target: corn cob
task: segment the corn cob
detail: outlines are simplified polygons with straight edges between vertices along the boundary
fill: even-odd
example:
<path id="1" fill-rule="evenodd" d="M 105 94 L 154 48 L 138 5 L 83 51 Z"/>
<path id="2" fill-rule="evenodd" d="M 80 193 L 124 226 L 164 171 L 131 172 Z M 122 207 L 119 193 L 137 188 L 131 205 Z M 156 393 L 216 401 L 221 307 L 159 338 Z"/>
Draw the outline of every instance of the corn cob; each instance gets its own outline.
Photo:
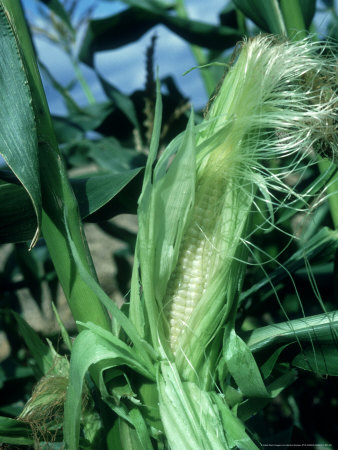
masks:
<path id="1" fill-rule="evenodd" d="M 212 275 L 213 268 L 210 264 L 213 255 L 217 250 L 217 243 L 215 237 L 215 230 L 219 213 L 218 204 L 224 189 L 224 178 L 218 174 L 213 178 L 205 177 L 202 184 L 198 185 L 195 202 L 191 218 L 182 240 L 178 261 L 169 281 L 164 302 L 167 306 L 167 312 L 169 320 L 169 337 L 170 345 L 174 353 L 177 345 L 179 336 L 186 326 L 199 300 L 205 292 L 207 284 Z"/>

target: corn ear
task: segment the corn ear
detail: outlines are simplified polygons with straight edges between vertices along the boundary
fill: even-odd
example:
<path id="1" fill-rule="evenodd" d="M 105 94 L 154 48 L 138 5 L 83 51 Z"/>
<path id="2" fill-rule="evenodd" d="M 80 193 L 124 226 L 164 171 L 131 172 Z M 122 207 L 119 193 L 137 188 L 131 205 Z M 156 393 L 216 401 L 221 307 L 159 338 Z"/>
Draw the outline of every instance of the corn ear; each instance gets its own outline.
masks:
<path id="1" fill-rule="evenodd" d="M 337 154 L 336 117 L 337 96 L 336 91 L 336 59 L 324 48 L 308 40 L 292 43 L 272 36 L 258 36 L 243 43 L 235 62 L 230 68 L 203 122 L 195 128 L 190 120 L 187 130 L 169 145 L 145 183 L 139 206 L 139 221 L 140 229 L 137 248 L 139 262 L 138 281 L 143 291 L 140 301 L 144 302 L 153 345 L 175 361 L 181 375 L 187 379 L 196 380 L 213 345 L 219 346 L 219 340 L 214 340 L 224 323 L 233 326 L 249 248 L 249 238 L 254 232 L 251 221 L 252 213 L 258 211 L 268 227 L 274 226 L 273 211 L 281 205 L 292 207 L 292 201 L 299 195 L 285 182 L 290 173 L 301 176 L 316 150 L 323 148 L 332 155 Z M 280 164 L 269 164 L 278 160 Z"/>

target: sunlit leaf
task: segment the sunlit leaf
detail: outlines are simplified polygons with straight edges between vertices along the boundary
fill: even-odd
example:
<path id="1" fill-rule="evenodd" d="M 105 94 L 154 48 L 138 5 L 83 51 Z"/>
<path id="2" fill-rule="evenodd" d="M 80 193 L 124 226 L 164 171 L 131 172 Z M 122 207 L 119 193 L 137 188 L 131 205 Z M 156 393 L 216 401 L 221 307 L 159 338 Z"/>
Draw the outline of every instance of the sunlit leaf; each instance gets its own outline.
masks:
<path id="1" fill-rule="evenodd" d="M 261 350 L 272 345 L 278 345 L 287 343 L 308 342 L 313 343 L 314 347 L 318 344 L 329 344 L 333 345 L 337 340 L 338 330 L 338 311 L 316 315 L 284 322 L 278 323 L 255 329 L 255 330 L 243 333 L 243 337 L 246 343 L 253 352 Z"/>
<path id="2" fill-rule="evenodd" d="M 22 184 L 29 195 L 36 215 L 35 232 L 32 243 L 33 245 L 38 235 L 41 219 L 41 209 L 42 205 L 38 164 L 38 149 L 36 127 L 32 102 L 32 97 L 20 52 L 15 35 L 2 4 L 0 4 L 0 28 L 1 32 L 0 47 L 0 60 L 7 62 L 0 65 L 0 153 Z"/>

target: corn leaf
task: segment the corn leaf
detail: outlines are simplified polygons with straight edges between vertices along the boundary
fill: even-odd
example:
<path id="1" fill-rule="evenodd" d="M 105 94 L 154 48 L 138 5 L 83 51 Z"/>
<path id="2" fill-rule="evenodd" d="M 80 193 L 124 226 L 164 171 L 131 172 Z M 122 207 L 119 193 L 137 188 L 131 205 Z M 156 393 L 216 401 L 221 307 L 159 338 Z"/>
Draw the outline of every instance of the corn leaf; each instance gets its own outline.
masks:
<path id="1" fill-rule="evenodd" d="M 32 434 L 31 429 L 28 425 L 19 420 L 13 419 L 6 417 L 0 417 L 0 441 L 1 443 L 17 445 L 33 445 L 34 441 Z"/>
<path id="2" fill-rule="evenodd" d="M 314 345 L 321 344 L 326 344 L 333 345 L 337 342 L 338 324 L 338 312 L 336 311 L 322 314 L 270 325 L 256 329 L 252 331 L 243 333 L 242 337 L 252 352 L 260 351 L 275 344 L 278 345 L 287 343 L 304 342 L 314 343 Z"/>
<path id="3" fill-rule="evenodd" d="M 140 409 L 134 408 L 130 411 L 129 415 L 138 435 L 142 450 L 153 450 L 153 446 L 150 439 L 150 434 L 147 428 L 146 423 L 143 416 L 139 410 Z"/>
<path id="4" fill-rule="evenodd" d="M 256 362 L 249 348 L 236 333 L 233 329 L 229 333 L 225 333 L 223 351 L 223 355 L 228 369 L 242 393 L 246 396 L 251 397 L 269 397 L 270 395 L 265 386 Z"/>
<path id="5" fill-rule="evenodd" d="M 294 382 L 297 378 L 297 372 L 293 369 L 294 370 L 289 370 L 284 374 L 266 386 L 270 394 L 270 398 L 249 398 L 245 400 L 245 401 L 238 405 L 237 412 L 239 419 L 245 422 L 270 403 L 271 399 L 276 397 L 286 388 Z"/>
<path id="6" fill-rule="evenodd" d="M 73 315 L 80 320 L 88 314 L 99 324 L 107 328 L 109 327 L 108 316 L 95 296 L 86 287 L 79 276 L 73 257 L 70 253 L 65 221 L 71 230 L 74 241 L 81 258 L 91 274 L 95 276 L 95 270 L 84 238 L 76 201 L 68 180 L 65 168 L 60 157 L 51 118 L 37 65 L 31 38 L 25 20 L 20 1 L 16 0 L 2 0 L 6 13 L 14 32 L 15 37 L 20 53 L 32 96 L 32 104 L 34 111 L 36 127 L 32 127 L 31 134 L 35 129 L 38 137 L 38 152 L 39 164 L 34 174 L 35 180 L 40 177 L 42 201 L 41 228 L 50 254 Z M 21 159 L 21 164 L 24 168 L 29 159 Z M 15 107 L 13 101 L 11 107 Z"/>
<path id="7" fill-rule="evenodd" d="M 143 363 L 148 369 L 151 374 L 153 370 L 153 365 L 152 358 L 154 357 L 154 353 L 152 349 L 139 335 L 131 322 L 117 306 L 105 293 L 94 278 L 87 271 L 80 258 L 70 235 L 69 233 L 69 240 L 80 275 L 83 281 L 91 290 L 107 309 L 107 311 L 111 314 L 124 330 L 129 338 L 133 343 Z M 106 333 L 105 336 L 109 336 Z"/>
<path id="8" fill-rule="evenodd" d="M 88 27 L 80 52 L 79 56 L 82 61 L 91 66 L 94 66 L 94 56 L 95 52 L 118 48 L 119 47 L 133 42 L 139 38 L 155 25 L 162 24 L 181 37 L 191 43 L 205 47 L 210 48 L 223 50 L 232 46 L 241 35 L 237 30 L 223 26 L 215 26 L 204 23 L 181 18 L 158 9 L 150 11 L 148 8 L 142 8 L 142 4 L 136 7 L 132 7 L 122 12 L 106 18 L 91 20 Z"/>
<path id="9" fill-rule="evenodd" d="M 321 230 L 309 239 L 302 242 L 302 247 L 297 251 L 286 261 L 279 267 L 267 276 L 247 290 L 241 293 L 240 298 L 240 302 L 242 302 L 253 294 L 257 292 L 261 293 L 263 288 L 269 287 L 286 279 L 299 270 L 306 267 L 306 261 L 311 262 L 318 261 L 322 263 L 332 260 L 338 247 L 338 234 L 337 230 L 332 230 L 327 227 L 322 227 Z"/>
<path id="10" fill-rule="evenodd" d="M 64 343 L 67 349 L 70 351 L 72 346 L 71 340 L 67 331 L 62 321 L 58 311 L 54 303 L 52 301 L 52 308 L 56 318 L 56 320 L 60 328 L 60 332 Z"/>
<path id="11" fill-rule="evenodd" d="M 104 206 L 106 205 L 107 215 L 109 215 L 109 202 L 116 197 L 123 196 L 122 190 L 127 188 L 128 184 L 139 174 L 142 169 L 140 167 L 132 170 L 122 171 L 117 174 L 109 174 L 90 177 L 86 179 L 75 179 L 71 180 L 75 195 L 78 200 L 81 217 L 85 218 L 93 214 Z M 110 217 L 114 215 L 113 213 Z"/>
<path id="12" fill-rule="evenodd" d="M 65 9 L 62 3 L 58 0 L 38 0 L 47 6 L 52 12 L 60 18 L 69 29 L 72 32 L 74 32 L 70 19 L 69 15 Z"/>
<path id="13" fill-rule="evenodd" d="M 155 294 L 157 298 L 162 298 L 171 273 L 176 263 L 178 254 L 178 248 L 182 238 L 184 225 L 191 211 L 192 206 L 194 202 L 195 188 L 195 178 L 196 170 L 195 161 L 196 155 L 194 125 L 194 116 L 192 113 L 181 144 L 176 153 L 174 159 L 167 170 L 165 176 L 161 176 L 161 170 L 166 160 L 160 162 L 158 167 L 154 172 L 154 202 L 151 221 L 152 219 L 154 223 L 154 229 L 153 246 L 155 250 L 154 271 L 157 276 L 154 280 Z"/>
<path id="14" fill-rule="evenodd" d="M 124 147 L 114 138 L 103 138 L 98 141 L 83 141 L 75 144 L 80 146 L 82 151 L 87 149 L 88 153 L 88 156 L 94 160 L 101 168 L 110 172 L 118 174 L 125 171 L 145 166 L 146 162 L 146 156 L 138 151 Z"/>
<path id="15" fill-rule="evenodd" d="M 236 6 L 249 18 L 259 26 L 262 30 L 277 34 L 286 34 L 286 32 L 283 15 L 280 6 L 280 0 L 266 0 L 263 2 L 260 0 L 233 0 Z M 299 2 L 302 15 L 305 20 L 305 24 L 308 29 L 312 21 L 315 11 L 316 0 L 302 0 Z"/>
<path id="16" fill-rule="evenodd" d="M 4 159 L 21 183 L 28 194 L 33 205 L 35 216 L 35 230 L 32 245 L 36 242 L 40 229 L 42 203 L 38 171 L 38 148 L 35 119 L 32 104 L 32 95 L 30 91 L 22 57 L 15 37 L 15 33 L 8 19 L 4 6 L 0 2 L 0 28 L 1 32 L 0 47 L 0 60 L 7 63 L 0 65 L 0 152 Z"/>
<path id="17" fill-rule="evenodd" d="M 124 359 L 124 363 L 139 373 L 150 379 L 155 379 L 153 371 L 154 370 L 150 371 L 139 362 L 142 361 L 142 355 L 140 352 L 136 352 L 135 349 L 129 346 L 110 332 L 101 328 L 90 322 L 84 323 L 80 323 L 83 328 L 91 331 L 108 342 L 111 343 L 114 349 L 119 352 Z"/>
<path id="18" fill-rule="evenodd" d="M 286 34 L 285 26 L 284 23 L 278 0 L 267 0 L 263 2 L 259 0 L 234 0 L 235 5 L 248 17 L 252 20 L 262 29 L 270 32 L 276 34 Z"/>
<path id="19" fill-rule="evenodd" d="M 130 97 L 122 93 L 114 86 L 106 80 L 97 72 L 96 72 L 101 84 L 104 91 L 108 98 L 111 99 L 115 107 L 116 107 L 123 112 L 125 116 L 129 119 L 136 129 L 140 128 L 136 112 L 135 107 Z"/>
<path id="20" fill-rule="evenodd" d="M 146 165 L 145 170 L 141 194 L 139 198 L 139 210 L 141 213 L 141 204 L 146 205 L 146 211 L 151 201 L 151 190 L 153 174 L 153 165 L 157 157 L 160 137 L 162 116 L 163 107 L 159 81 L 157 79 L 156 90 L 156 98 L 154 122 L 149 152 Z M 141 303 L 140 290 L 139 269 L 141 262 L 139 255 L 143 252 L 143 259 L 150 249 L 141 250 L 140 238 L 136 243 L 135 259 L 131 284 L 131 298 L 129 314 L 131 322 L 135 325 L 140 337 L 145 338 L 148 332 L 146 329 L 145 316 L 146 312 Z M 144 225 L 148 219 L 147 215 L 140 216 L 139 221 L 139 233 L 144 234 L 147 229 Z M 153 310 L 153 317 L 155 317 L 158 312 Z M 152 275 L 148 268 L 148 277 Z M 147 270 L 148 260 L 144 269 Z M 148 288 L 152 289 L 151 281 Z M 153 308 L 155 307 L 153 302 Z"/>
<path id="21" fill-rule="evenodd" d="M 68 449 L 73 450 L 78 448 L 80 425 L 81 403 L 81 398 L 85 374 L 92 365 L 101 362 L 99 376 L 101 380 L 103 370 L 125 364 L 140 368 L 139 360 L 134 356 L 134 352 L 132 349 L 112 335 L 107 339 L 109 333 L 104 333 L 104 338 L 97 334 L 97 331 L 102 332 L 99 328 L 87 323 L 86 326 L 95 329 L 95 332 L 89 329 L 82 331 L 73 343 L 69 377 L 69 384 L 65 406 L 64 429 L 64 438 Z M 86 351 L 82 351 L 85 347 Z"/>
<path id="22" fill-rule="evenodd" d="M 19 242 L 23 242 L 32 239 L 36 230 L 36 214 L 30 198 L 23 186 L 10 183 L 0 184 L 0 202 L 1 206 L 0 237 L 0 243 Z"/>
<path id="23" fill-rule="evenodd" d="M 54 361 L 54 356 L 52 351 L 50 347 L 43 342 L 39 336 L 31 327 L 20 315 L 13 311 L 11 313 L 17 322 L 18 328 L 32 356 L 33 356 L 38 369 L 37 374 L 39 376 L 46 375 L 49 370 L 53 367 Z"/>
<path id="24" fill-rule="evenodd" d="M 336 341 L 335 345 L 316 345 L 314 350 L 312 346 L 308 346 L 301 351 L 297 356 L 293 358 L 292 365 L 301 369 L 311 371 L 318 375 L 325 376 L 338 376 L 338 346 Z"/>
<path id="25" fill-rule="evenodd" d="M 92 176 L 88 178 L 79 178 L 70 180 L 72 186 L 76 197 L 78 201 L 81 218 L 88 218 L 88 221 L 94 222 L 113 217 L 117 214 L 124 213 L 136 213 L 137 193 L 133 192 L 135 188 L 140 189 L 138 185 L 138 176 L 143 168 L 138 168 L 114 174 L 108 174 Z M 33 237 L 36 227 L 36 217 L 29 196 L 23 187 L 11 182 L 0 182 L 0 198 L 1 210 L 0 233 L 0 243 L 17 242 L 25 242 Z"/>

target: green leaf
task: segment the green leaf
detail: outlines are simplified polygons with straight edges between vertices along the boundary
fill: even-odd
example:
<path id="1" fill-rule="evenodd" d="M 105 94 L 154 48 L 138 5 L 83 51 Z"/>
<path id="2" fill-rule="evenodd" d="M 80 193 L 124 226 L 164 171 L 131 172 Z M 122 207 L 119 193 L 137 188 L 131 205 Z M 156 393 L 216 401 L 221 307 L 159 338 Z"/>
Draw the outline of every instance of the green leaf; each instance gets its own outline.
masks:
<path id="1" fill-rule="evenodd" d="M 291 32 L 304 31 L 305 27 L 307 30 L 311 24 L 316 11 L 316 0 L 298 0 L 290 2 L 286 0 L 279 0 L 280 2 L 285 22 L 287 27 Z"/>
<path id="2" fill-rule="evenodd" d="M 298 368 L 305 370 L 314 372 L 316 374 L 323 376 L 338 376 L 338 351 L 337 344 L 333 345 L 316 345 L 315 350 L 313 347 L 309 346 L 304 349 L 292 360 L 292 364 Z"/>
<path id="3" fill-rule="evenodd" d="M 235 44 L 240 35 L 238 31 L 234 29 L 222 26 L 215 26 L 200 22 L 190 20 L 171 15 L 159 9 L 155 11 L 148 8 L 142 8 L 142 4 L 137 7 L 132 7 L 118 14 L 102 19 L 90 20 L 88 28 L 80 52 L 79 56 L 82 61 L 91 66 L 95 66 L 93 57 L 95 52 L 118 48 L 137 40 L 150 29 L 157 24 L 162 24 L 181 37 L 191 43 L 209 48 L 219 49 L 223 50 L 230 47 Z"/>
<path id="4" fill-rule="evenodd" d="M 66 106 L 69 112 L 81 112 L 81 108 L 79 106 L 71 96 L 68 89 L 63 87 L 62 84 L 57 81 L 57 80 L 45 64 L 40 60 L 39 61 L 39 66 L 45 76 L 51 84 L 62 96 Z"/>
<path id="5" fill-rule="evenodd" d="M 147 205 L 150 201 L 151 189 L 153 173 L 153 166 L 158 154 L 163 107 L 159 81 L 157 77 L 156 90 L 156 98 L 154 122 L 150 145 L 149 153 L 145 169 L 141 194 L 139 198 L 139 205 L 144 202 Z M 135 258 L 131 283 L 131 299 L 129 313 L 130 320 L 135 326 L 139 334 L 143 339 L 146 335 L 145 310 L 141 303 L 140 292 L 139 253 L 141 245 L 139 240 L 136 244 Z M 140 213 L 141 209 L 141 205 L 139 208 L 139 233 L 145 232 Z M 157 312 L 153 302 L 153 308 L 151 312 L 155 318 Z M 148 278 L 151 273 L 148 267 Z M 144 220 L 147 220 L 145 216 Z"/>
<path id="6" fill-rule="evenodd" d="M 146 156 L 142 153 L 138 152 L 135 150 L 123 147 L 117 139 L 111 137 L 109 138 L 103 138 L 98 141 L 88 141 L 83 145 L 87 146 L 88 152 L 88 156 L 92 158 L 102 169 L 107 170 L 112 173 L 116 173 L 118 174 L 127 170 L 145 166 L 146 162 Z"/>
<path id="7" fill-rule="evenodd" d="M 23 422 L 18 420 L 5 417 L 0 417 L 0 442 L 3 443 L 17 445 L 33 445 L 34 441 L 31 430 L 29 426 Z"/>
<path id="8" fill-rule="evenodd" d="M 279 323 L 255 329 L 255 330 L 243 333 L 242 336 L 246 343 L 253 352 L 259 351 L 272 345 L 299 342 L 309 342 L 315 345 L 320 344 L 327 344 L 334 345 L 337 339 L 338 327 L 338 311 L 327 313 Z"/>
<path id="9" fill-rule="evenodd" d="M 82 327 L 91 331 L 96 335 L 104 339 L 111 344 L 114 351 L 118 352 L 120 356 L 119 357 L 123 360 L 123 364 L 127 365 L 140 374 L 148 378 L 153 380 L 155 379 L 153 371 L 149 371 L 142 363 L 142 361 L 147 359 L 147 355 L 144 348 L 143 350 L 141 346 L 136 352 L 135 348 L 130 347 L 117 337 L 110 332 L 101 328 L 90 322 L 85 323 L 81 323 Z"/>
<path id="10" fill-rule="evenodd" d="M 286 34 L 286 29 L 280 4 L 282 0 L 233 0 L 236 6 L 249 18 L 259 26 L 262 30 L 277 34 Z M 305 21 L 305 25 L 308 29 L 312 21 L 315 11 L 316 0 L 301 0 L 299 3 L 302 17 Z M 294 2 L 285 1 L 283 5 L 284 11 L 285 13 L 285 8 L 290 8 L 291 11 Z"/>
<path id="11" fill-rule="evenodd" d="M 285 24 L 284 23 L 278 0 L 267 0 L 263 1 L 259 0 L 233 0 L 237 8 L 238 8 L 249 18 L 254 22 L 263 30 L 276 34 L 286 34 Z"/>
<path id="12" fill-rule="evenodd" d="M 64 343 L 66 345 L 67 349 L 71 351 L 72 344 L 68 333 L 61 319 L 56 307 L 54 303 L 52 301 L 52 308 L 54 313 L 56 317 L 57 322 L 60 328 L 61 335 Z"/>
<path id="13" fill-rule="evenodd" d="M 292 256 L 279 267 L 267 276 L 246 291 L 241 293 L 240 298 L 240 302 L 242 302 L 251 295 L 257 292 L 262 292 L 262 289 L 278 283 L 289 277 L 297 271 L 306 267 L 306 262 L 320 261 L 321 263 L 330 261 L 334 256 L 335 252 L 338 247 L 338 231 L 329 229 L 328 227 L 323 227 L 322 229 L 308 240 L 304 242 L 302 248 L 294 253 Z"/>
<path id="14" fill-rule="evenodd" d="M 93 222 L 98 221 L 107 220 L 117 214 L 124 213 L 135 213 L 136 211 L 138 192 L 140 188 L 138 184 L 142 168 L 135 169 L 113 174 L 98 175 L 88 178 L 82 178 L 70 180 L 79 204 L 81 217 Z M 0 186 L 0 204 L 2 205 L 0 227 L 0 243 L 17 242 L 24 242 L 32 238 L 36 225 L 36 221 L 34 211 L 29 198 L 23 187 L 12 183 L 3 182 Z"/>
<path id="15" fill-rule="evenodd" d="M 38 367 L 40 376 L 45 375 L 53 367 L 54 361 L 54 356 L 52 351 L 49 346 L 42 341 L 39 336 L 21 316 L 14 311 L 10 311 L 17 323 L 20 332 L 23 337 L 26 344 Z M 0 309 L 1 313 L 6 313 L 7 311 L 1 310 Z"/>
<path id="16" fill-rule="evenodd" d="M 156 298 L 163 298 L 168 281 L 177 261 L 179 247 L 183 234 L 183 228 L 191 211 L 194 202 L 195 192 L 196 156 L 195 139 L 194 116 L 192 112 L 182 141 L 169 168 L 167 168 L 169 157 L 160 161 L 154 172 L 154 185 L 153 190 L 154 202 L 153 209 L 148 211 L 142 210 L 142 214 L 150 214 L 149 223 L 154 222 L 147 227 L 155 234 L 149 238 L 147 245 L 151 244 L 155 250 L 154 255 L 154 269 L 156 266 L 154 281 Z M 167 171 L 163 177 L 163 170 Z M 140 203 L 140 210 L 144 206 Z"/>
<path id="17" fill-rule="evenodd" d="M 38 0 L 43 3 L 55 14 L 65 23 L 71 32 L 74 32 L 69 15 L 65 9 L 62 3 L 58 0 Z"/>
<path id="18" fill-rule="evenodd" d="M 133 324 L 129 319 L 107 295 L 102 289 L 96 280 L 88 274 L 88 273 L 78 254 L 74 244 L 70 236 L 69 235 L 69 240 L 80 275 L 83 281 L 91 290 L 111 315 L 121 325 L 128 337 L 132 342 L 143 361 L 144 365 L 148 370 L 152 374 L 153 366 L 154 351 L 139 335 Z"/>
<path id="19" fill-rule="evenodd" d="M 223 355 L 228 369 L 242 393 L 246 396 L 251 397 L 269 397 L 270 395 L 265 386 L 259 370 L 254 358 L 249 348 L 232 328 L 229 334 L 225 332 L 223 351 Z"/>
<path id="20" fill-rule="evenodd" d="M 268 359 L 260 368 L 262 374 L 264 378 L 265 379 L 269 377 L 270 376 L 273 369 L 276 364 L 279 357 L 282 352 L 289 344 L 285 344 L 280 347 L 274 352 L 272 354 Z"/>
<path id="21" fill-rule="evenodd" d="M 41 229 L 58 276 L 71 310 L 76 319 L 84 319 L 89 315 L 93 321 L 108 328 L 109 324 L 108 316 L 97 299 L 85 286 L 79 277 L 67 240 L 66 226 L 70 227 L 77 250 L 92 276 L 96 276 L 95 271 L 83 233 L 75 197 L 70 187 L 65 168 L 60 157 L 51 118 L 37 65 L 32 43 L 23 12 L 20 1 L 16 0 L 2 0 L 2 4 L 6 6 L 6 15 L 9 19 L 18 43 L 32 96 L 32 103 L 34 110 L 38 140 L 38 150 L 39 164 L 34 175 L 37 179 L 40 174 L 42 198 Z M 21 158 L 21 164 L 24 168 L 30 160 Z"/>
<path id="22" fill-rule="evenodd" d="M 68 450 L 76 450 L 78 446 L 80 426 L 81 402 L 81 397 L 84 379 L 86 373 L 91 365 L 105 361 L 100 367 L 100 372 L 99 376 L 102 384 L 102 371 L 112 367 L 127 364 L 138 366 L 139 362 L 135 356 L 136 352 L 111 334 L 90 324 L 85 324 L 89 327 L 95 329 L 95 332 L 88 330 L 82 331 L 76 339 L 72 348 L 72 354 L 70 367 L 69 382 L 65 406 L 64 429 L 64 437 Z M 98 336 L 97 332 L 102 333 L 103 331 L 105 337 Z"/>
<path id="23" fill-rule="evenodd" d="M 109 202 L 121 192 L 136 176 L 141 171 L 141 167 L 136 169 L 130 170 L 116 174 L 111 174 L 95 176 L 85 179 L 73 179 L 72 183 L 74 191 L 79 203 L 81 217 L 85 218 L 97 211 Z"/>
<path id="24" fill-rule="evenodd" d="M 142 449 L 147 450 L 153 450 L 153 446 L 151 442 L 150 435 L 150 434 L 147 428 L 146 423 L 143 416 L 139 410 L 140 409 L 134 408 L 130 411 L 129 415 L 130 419 L 132 422 L 138 435 L 139 439 Z"/>
<path id="25" fill-rule="evenodd" d="M 139 123 L 137 117 L 136 111 L 133 103 L 129 96 L 122 93 L 114 86 L 110 83 L 105 80 L 98 72 L 96 72 L 104 91 L 108 98 L 110 98 L 113 102 L 114 106 L 121 110 L 134 126 L 135 128 L 139 129 Z"/>
<path id="26" fill-rule="evenodd" d="M 222 420 L 224 429 L 226 432 L 226 437 L 230 448 L 236 448 L 248 450 L 257 450 L 258 448 L 255 444 L 247 434 L 245 428 L 245 426 L 243 422 L 235 416 L 222 397 L 214 392 L 209 394 L 213 400 L 218 407 Z"/>
<path id="27" fill-rule="evenodd" d="M 69 144 L 65 149 L 72 148 L 73 142 L 77 143 L 82 141 L 85 131 L 77 124 L 73 122 L 66 117 L 57 116 L 53 116 L 53 124 L 57 140 L 59 144 Z M 83 158 L 82 156 L 81 163 L 84 163 Z M 74 161 L 68 161 L 72 164 Z M 64 151 L 65 146 L 63 146 Z"/>
<path id="28" fill-rule="evenodd" d="M 0 184 L 0 203 L 1 207 L 0 234 L 0 243 L 19 242 L 24 242 L 33 238 L 36 228 L 36 215 L 31 200 L 26 191 L 22 186 L 10 183 Z"/>
<path id="29" fill-rule="evenodd" d="M 267 386 L 267 389 L 270 394 L 269 398 L 248 398 L 238 406 L 237 413 L 239 418 L 244 422 L 253 416 L 259 411 L 265 407 L 270 402 L 271 398 L 275 398 L 285 389 L 297 379 L 297 374 L 296 370 L 290 370 L 288 369 L 285 373 L 272 382 Z"/>
<path id="30" fill-rule="evenodd" d="M 34 300 L 41 304 L 42 289 L 41 288 L 41 278 L 39 265 L 35 253 L 30 251 L 25 243 L 16 243 L 15 248 L 16 256 L 19 268 L 24 278 L 24 280 Z"/>
<path id="31" fill-rule="evenodd" d="M 158 376 L 159 406 L 162 420 L 170 448 L 174 450 L 204 448 L 202 449 L 224 450 L 229 448 L 224 432 L 222 421 L 217 407 L 214 403 L 211 395 L 207 392 L 200 390 L 196 384 L 192 383 L 183 383 L 180 379 L 179 375 L 174 364 L 163 362 L 161 365 L 161 371 Z"/>
<path id="32" fill-rule="evenodd" d="M 79 111 L 71 113 L 68 118 L 72 122 L 82 129 L 84 131 L 88 131 L 97 129 L 112 112 L 114 109 L 114 105 L 109 101 L 107 102 L 91 104 L 83 108 Z"/>
<path id="33" fill-rule="evenodd" d="M 7 62 L 0 65 L 0 152 L 4 159 L 20 181 L 29 195 L 34 208 L 37 224 L 35 223 L 36 230 L 31 245 L 33 246 L 38 238 L 41 222 L 41 212 L 42 204 L 38 171 L 38 151 L 36 127 L 32 105 L 32 98 L 20 51 L 15 36 L 4 7 L 0 3 L 0 29 L 1 33 L 0 46 L 0 60 Z"/>

